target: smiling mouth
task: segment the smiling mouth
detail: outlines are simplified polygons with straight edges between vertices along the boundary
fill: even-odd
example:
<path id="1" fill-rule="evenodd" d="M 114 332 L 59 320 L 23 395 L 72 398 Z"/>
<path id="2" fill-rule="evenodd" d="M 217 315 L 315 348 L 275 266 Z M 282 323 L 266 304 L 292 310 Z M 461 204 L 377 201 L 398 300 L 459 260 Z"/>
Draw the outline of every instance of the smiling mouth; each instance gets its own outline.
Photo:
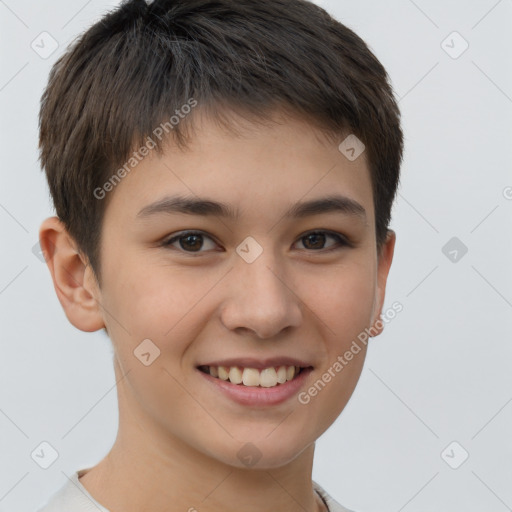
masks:
<path id="1" fill-rule="evenodd" d="M 234 366 L 229 367 L 221 366 L 209 366 L 203 365 L 198 367 L 199 370 L 215 378 L 235 384 L 250 387 L 260 387 L 269 388 L 279 386 L 289 381 L 293 380 L 305 370 L 313 367 L 286 366 L 286 365 L 265 368 L 260 370 L 255 368 Z"/>

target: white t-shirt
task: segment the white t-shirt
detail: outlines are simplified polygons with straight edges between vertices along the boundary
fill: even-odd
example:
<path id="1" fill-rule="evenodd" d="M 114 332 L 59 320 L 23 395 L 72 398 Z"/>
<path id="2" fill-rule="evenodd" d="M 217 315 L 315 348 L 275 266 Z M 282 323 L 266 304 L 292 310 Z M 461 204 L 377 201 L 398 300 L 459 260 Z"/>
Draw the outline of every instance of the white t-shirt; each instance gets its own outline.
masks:
<path id="1" fill-rule="evenodd" d="M 72 476 L 49 500 L 44 506 L 35 512 L 111 512 L 96 501 L 80 482 L 78 477 L 89 470 L 89 468 L 76 471 Z M 313 487 L 327 505 L 329 512 L 352 512 L 342 506 L 329 496 L 326 491 L 313 481 Z"/>

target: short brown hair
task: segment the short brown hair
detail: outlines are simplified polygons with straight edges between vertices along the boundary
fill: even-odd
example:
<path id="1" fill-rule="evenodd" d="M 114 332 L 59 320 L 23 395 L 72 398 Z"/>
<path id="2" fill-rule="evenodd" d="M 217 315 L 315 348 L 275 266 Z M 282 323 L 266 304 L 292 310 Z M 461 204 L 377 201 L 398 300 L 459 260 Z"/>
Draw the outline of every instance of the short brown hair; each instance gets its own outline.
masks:
<path id="1" fill-rule="evenodd" d="M 376 241 L 379 250 L 385 241 L 399 178 L 403 147 L 400 114 L 386 71 L 362 39 L 319 7 L 306 0 L 156 0 L 150 3 L 140 0 L 128 0 L 107 14 L 78 38 L 56 62 L 50 72 L 48 84 L 41 98 L 39 147 L 41 164 L 45 171 L 57 214 L 90 264 L 99 283 L 101 279 L 99 255 L 102 223 L 107 201 L 99 200 L 94 193 L 128 159 L 133 148 L 142 145 L 155 128 L 193 98 L 201 109 L 211 110 L 221 120 L 227 107 L 267 120 L 277 108 L 283 107 L 303 116 L 332 134 L 353 133 L 366 145 L 365 153 L 370 170 L 375 209 Z M 186 144 L 187 119 L 168 130 L 179 144 Z M 156 140 L 156 151 L 162 151 L 162 140 Z"/>

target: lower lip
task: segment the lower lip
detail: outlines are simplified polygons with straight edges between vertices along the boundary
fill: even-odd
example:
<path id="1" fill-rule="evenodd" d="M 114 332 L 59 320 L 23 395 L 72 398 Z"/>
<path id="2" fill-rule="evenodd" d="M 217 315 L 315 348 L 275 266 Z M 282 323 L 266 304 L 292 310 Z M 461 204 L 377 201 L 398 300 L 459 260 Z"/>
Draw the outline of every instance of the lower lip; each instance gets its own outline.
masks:
<path id="1" fill-rule="evenodd" d="M 246 386 L 242 384 L 235 384 L 212 376 L 198 369 L 197 370 L 204 378 L 232 400 L 242 405 L 251 406 L 263 406 L 276 405 L 285 402 L 298 393 L 303 386 L 307 377 L 311 372 L 313 368 L 309 367 L 302 370 L 299 375 L 290 381 L 269 388 L 252 386 Z"/>

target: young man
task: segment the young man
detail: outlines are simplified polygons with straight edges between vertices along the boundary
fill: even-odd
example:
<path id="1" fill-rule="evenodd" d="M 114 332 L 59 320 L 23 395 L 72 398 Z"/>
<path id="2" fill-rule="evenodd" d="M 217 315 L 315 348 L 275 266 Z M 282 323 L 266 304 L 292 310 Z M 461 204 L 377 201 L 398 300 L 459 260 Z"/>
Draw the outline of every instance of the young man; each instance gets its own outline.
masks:
<path id="1" fill-rule="evenodd" d="M 53 67 L 40 111 L 41 159 L 58 215 L 42 222 L 40 239 L 59 299 L 70 323 L 88 333 L 104 328 L 112 341 L 119 407 L 119 431 L 111 451 L 96 466 L 80 470 L 51 499 L 42 512 L 100 510 L 109 512 L 234 511 L 346 511 L 311 479 L 315 441 L 339 417 L 355 388 L 365 359 L 368 335 L 379 335 L 387 279 L 396 236 L 388 227 L 399 175 L 403 144 L 398 111 L 386 72 L 361 39 L 314 4 L 301 0 L 158 0 L 151 3 L 133 0 L 124 3 L 87 31 Z"/>

